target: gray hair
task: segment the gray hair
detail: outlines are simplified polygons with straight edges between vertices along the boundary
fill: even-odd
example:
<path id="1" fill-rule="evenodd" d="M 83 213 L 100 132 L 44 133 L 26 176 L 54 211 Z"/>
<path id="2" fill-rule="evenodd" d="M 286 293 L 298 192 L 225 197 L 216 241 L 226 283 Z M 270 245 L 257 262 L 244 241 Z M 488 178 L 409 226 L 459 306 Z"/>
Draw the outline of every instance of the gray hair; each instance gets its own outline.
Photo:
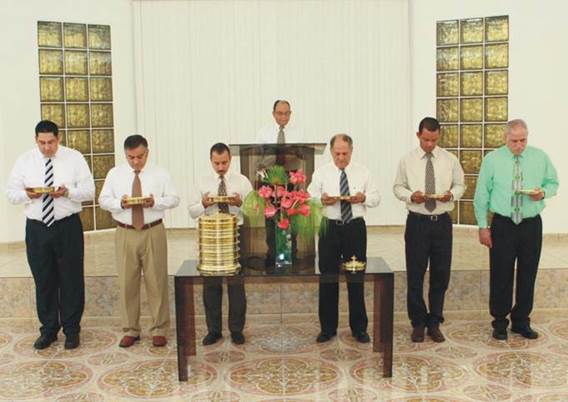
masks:
<path id="1" fill-rule="evenodd" d="M 339 139 L 345 142 L 347 142 L 351 149 L 353 146 L 353 142 L 352 138 L 348 135 L 343 133 L 341 133 L 333 136 L 330 141 L 330 148 L 333 148 L 334 144 L 337 139 Z"/>
<path id="2" fill-rule="evenodd" d="M 522 119 L 514 119 L 507 122 L 506 135 L 509 135 L 513 129 L 517 127 L 521 127 L 525 129 L 528 134 L 528 128 L 526 122 Z"/>

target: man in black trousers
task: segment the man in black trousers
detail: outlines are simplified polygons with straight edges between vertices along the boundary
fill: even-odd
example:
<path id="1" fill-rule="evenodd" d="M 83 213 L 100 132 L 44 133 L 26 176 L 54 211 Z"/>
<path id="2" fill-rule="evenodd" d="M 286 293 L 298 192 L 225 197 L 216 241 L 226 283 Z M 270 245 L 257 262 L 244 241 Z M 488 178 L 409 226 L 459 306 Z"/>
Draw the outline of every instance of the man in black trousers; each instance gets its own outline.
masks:
<path id="1" fill-rule="evenodd" d="M 339 289 L 338 276 L 342 263 L 350 261 L 354 255 L 360 262 L 366 262 L 367 237 L 366 226 L 364 218 L 367 207 L 376 207 L 380 201 L 380 196 L 368 169 L 362 165 L 351 161 L 353 142 L 350 136 L 343 134 L 337 134 L 330 140 L 330 145 L 333 162 L 323 166 L 314 172 L 308 191 L 314 199 L 320 199 L 324 207 L 323 213 L 327 222 L 323 224 L 318 243 L 320 279 L 319 294 L 319 315 L 321 331 L 316 340 L 318 343 L 327 342 L 337 334 Z M 349 305 L 349 323 L 353 337 L 359 342 L 366 343 L 370 341 L 367 331 L 368 320 L 365 307 L 364 292 L 364 274 L 359 272 L 347 275 L 347 282 Z"/>
<path id="2" fill-rule="evenodd" d="M 49 120 L 39 121 L 35 129 L 36 148 L 28 151 L 18 158 L 9 178 L 7 188 L 7 197 L 12 204 L 25 204 L 27 258 L 36 284 L 36 301 L 38 317 L 42 325 L 40 329 L 41 336 L 34 343 L 35 349 L 44 349 L 57 339 L 57 334 L 62 326 L 66 336 L 65 349 L 74 349 L 80 345 L 80 324 L 84 307 L 84 250 L 83 231 L 79 215 L 83 202 L 94 199 L 95 187 L 90 170 L 83 156 L 78 151 L 59 145 L 60 139 L 57 125 Z"/>
<path id="3" fill-rule="evenodd" d="M 405 234 L 405 244 L 407 283 L 407 307 L 413 330 L 411 337 L 412 342 L 424 342 L 425 327 L 434 342 L 443 342 L 445 338 L 438 327 L 444 321 L 443 312 L 444 297 L 449 283 L 452 251 L 452 222 L 448 212 L 454 208 L 454 201 L 459 199 L 465 190 L 464 181 L 464 173 L 457 158 L 449 152 L 437 146 L 440 134 L 440 126 L 437 120 L 427 116 L 420 123 L 416 135 L 421 145 L 401 159 L 393 188 L 395 196 L 406 203 L 408 211 Z M 423 300 L 423 285 L 425 272 L 430 267 L 429 310 Z"/>

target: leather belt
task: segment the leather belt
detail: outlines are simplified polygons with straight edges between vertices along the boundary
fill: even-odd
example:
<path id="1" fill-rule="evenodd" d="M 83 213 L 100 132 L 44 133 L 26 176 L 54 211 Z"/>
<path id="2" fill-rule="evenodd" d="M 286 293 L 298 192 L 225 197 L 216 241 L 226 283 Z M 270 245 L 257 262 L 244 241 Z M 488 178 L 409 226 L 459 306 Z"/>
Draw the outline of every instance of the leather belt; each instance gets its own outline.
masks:
<path id="1" fill-rule="evenodd" d="M 354 218 L 349 221 L 337 220 L 332 219 L 328 219 L 328 222 L 340 226 L 346 225 L 351 223 L 359 221 L 364 219 L 361 217 L 356 217 L 358 218 Z"/>
<path id="2" fill-rule="evenodd" d="M 145 230 L 158 225 L 162 223 L 162 219 L 160 219 L 153 222 L 146 224 L 143 225 L 141 229 L 141 230 Z M 132 229 L 137 230 L 134 226 L 122 223 L 123 222 L 116 221 L 114 222 L 118 225 L 117 226 L 127 229 Z"/>
<path id="3" fill-rule="evenodd" d="M 447 212 L 442 214 L 436 215 L 432 215 L 422 214 L 410 211 L 409 210 L 409 215 L 411 215 L 419 219 L 424 220 L 428 220 L 434 222 L 436 222 L 440 220 L 445 217 L 449 217 L 449 215 Z"/>

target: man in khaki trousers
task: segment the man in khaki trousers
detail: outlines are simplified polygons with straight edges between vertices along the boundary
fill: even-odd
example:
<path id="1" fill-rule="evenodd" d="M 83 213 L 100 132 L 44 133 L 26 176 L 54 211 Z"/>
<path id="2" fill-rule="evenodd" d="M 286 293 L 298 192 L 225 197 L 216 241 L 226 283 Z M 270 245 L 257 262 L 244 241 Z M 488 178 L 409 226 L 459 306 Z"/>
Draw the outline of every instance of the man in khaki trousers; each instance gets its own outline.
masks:
<path id="1" fill-rule="evenodd" d="M 116 259 L 120 289 L 121 323 L 125 334 L 119 344 L 120 347 L 129 347 L 140 340 L 140 282 L 143 274 L 152 321 L 150 330 L 153 346 L 164 346 L 167 342 L 166 336 L 169 325 L 168 276 L 167 267 L 167 242 L 165 228 L 162 222 L 165 210 L 176 207 L 179 203 L 179 199 L 168 172 L 163 168 L 146 165 L 149 152 L 147 140 L 140 135 L 132 135 L 125 140 L 124 147 L 127 163 L 115 167 L 109 171 L 99 197 L 100 207 L 111 212 L 117 226 L 115 237 Z"/>

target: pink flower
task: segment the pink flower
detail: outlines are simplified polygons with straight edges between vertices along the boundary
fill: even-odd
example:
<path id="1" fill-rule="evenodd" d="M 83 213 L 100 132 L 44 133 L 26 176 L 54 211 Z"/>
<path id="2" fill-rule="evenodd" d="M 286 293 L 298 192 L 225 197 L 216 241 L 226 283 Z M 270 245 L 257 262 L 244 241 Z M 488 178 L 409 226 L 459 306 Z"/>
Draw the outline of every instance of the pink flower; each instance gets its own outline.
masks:
<path id="1" fill-rule="evenodd" d="M 273 192 L 272 188 L 269 186 L 264 185 L 258 190 L 258 194 L 263 198 L 267 199 L 271 197 Z"/>
<path id="2" fill-rule="evenodd" d="M 311 211 L 310 206 L 307 204 L 303 204 L 298 208 L 298 212 L 304 216 L 309 216 L 309 215 Z"/>
<path id="3" fill-rule="evenodd" d="M 266 218 L 271 218 L 276 214 L 277 210 L 273 205 L 266 205 L 265 209 L 264 210 L 264 214 Z"/>
<path id="4" fill-rule="evenodd" d="M 295 201 L 298 201 L 298 203 L 302 204 L 306 201 L 309 200 L 310 196 L 309 193 L 303 190 L 298 190 L 300 191 L 295 191 L 291 193 Z"/>
<path id="5" fill-rule="evenodd" d="M 299 171 L 289 173 L 289 179 L 290 183 L 295 184 L 300 184 L 305 183 L 306 177 L 303 173 L 302 169 L 297 170 Z"/>
<path id="6" fill-rule="evenodd" d="M 288 229 L 290 223 L 289 219 L 285 218 L 279 221 L 277 225 L 278 225 L 279 228 L 284 230 Z"/>
<path id="7" fill-rule="evenodd" d="M 294 202 L 294 201 L 290 194 L 286 194 L 282 197 L 281 202 L 281 206 L 286 209 L 291 208 Z"/>
<path id="8" fill-rule="evenodd" d="M 299 210 L 295 208 L 290 208 L 286 211 L 288 215 L 288 216 L 292 216 L 298 214 L 299 212 Z"/>
<path id="9" fill-rule="evenodd" d="M 284 186 L 276 186 L 276 196 L 279 198 L 284 196 L 287 192 Z"/>

